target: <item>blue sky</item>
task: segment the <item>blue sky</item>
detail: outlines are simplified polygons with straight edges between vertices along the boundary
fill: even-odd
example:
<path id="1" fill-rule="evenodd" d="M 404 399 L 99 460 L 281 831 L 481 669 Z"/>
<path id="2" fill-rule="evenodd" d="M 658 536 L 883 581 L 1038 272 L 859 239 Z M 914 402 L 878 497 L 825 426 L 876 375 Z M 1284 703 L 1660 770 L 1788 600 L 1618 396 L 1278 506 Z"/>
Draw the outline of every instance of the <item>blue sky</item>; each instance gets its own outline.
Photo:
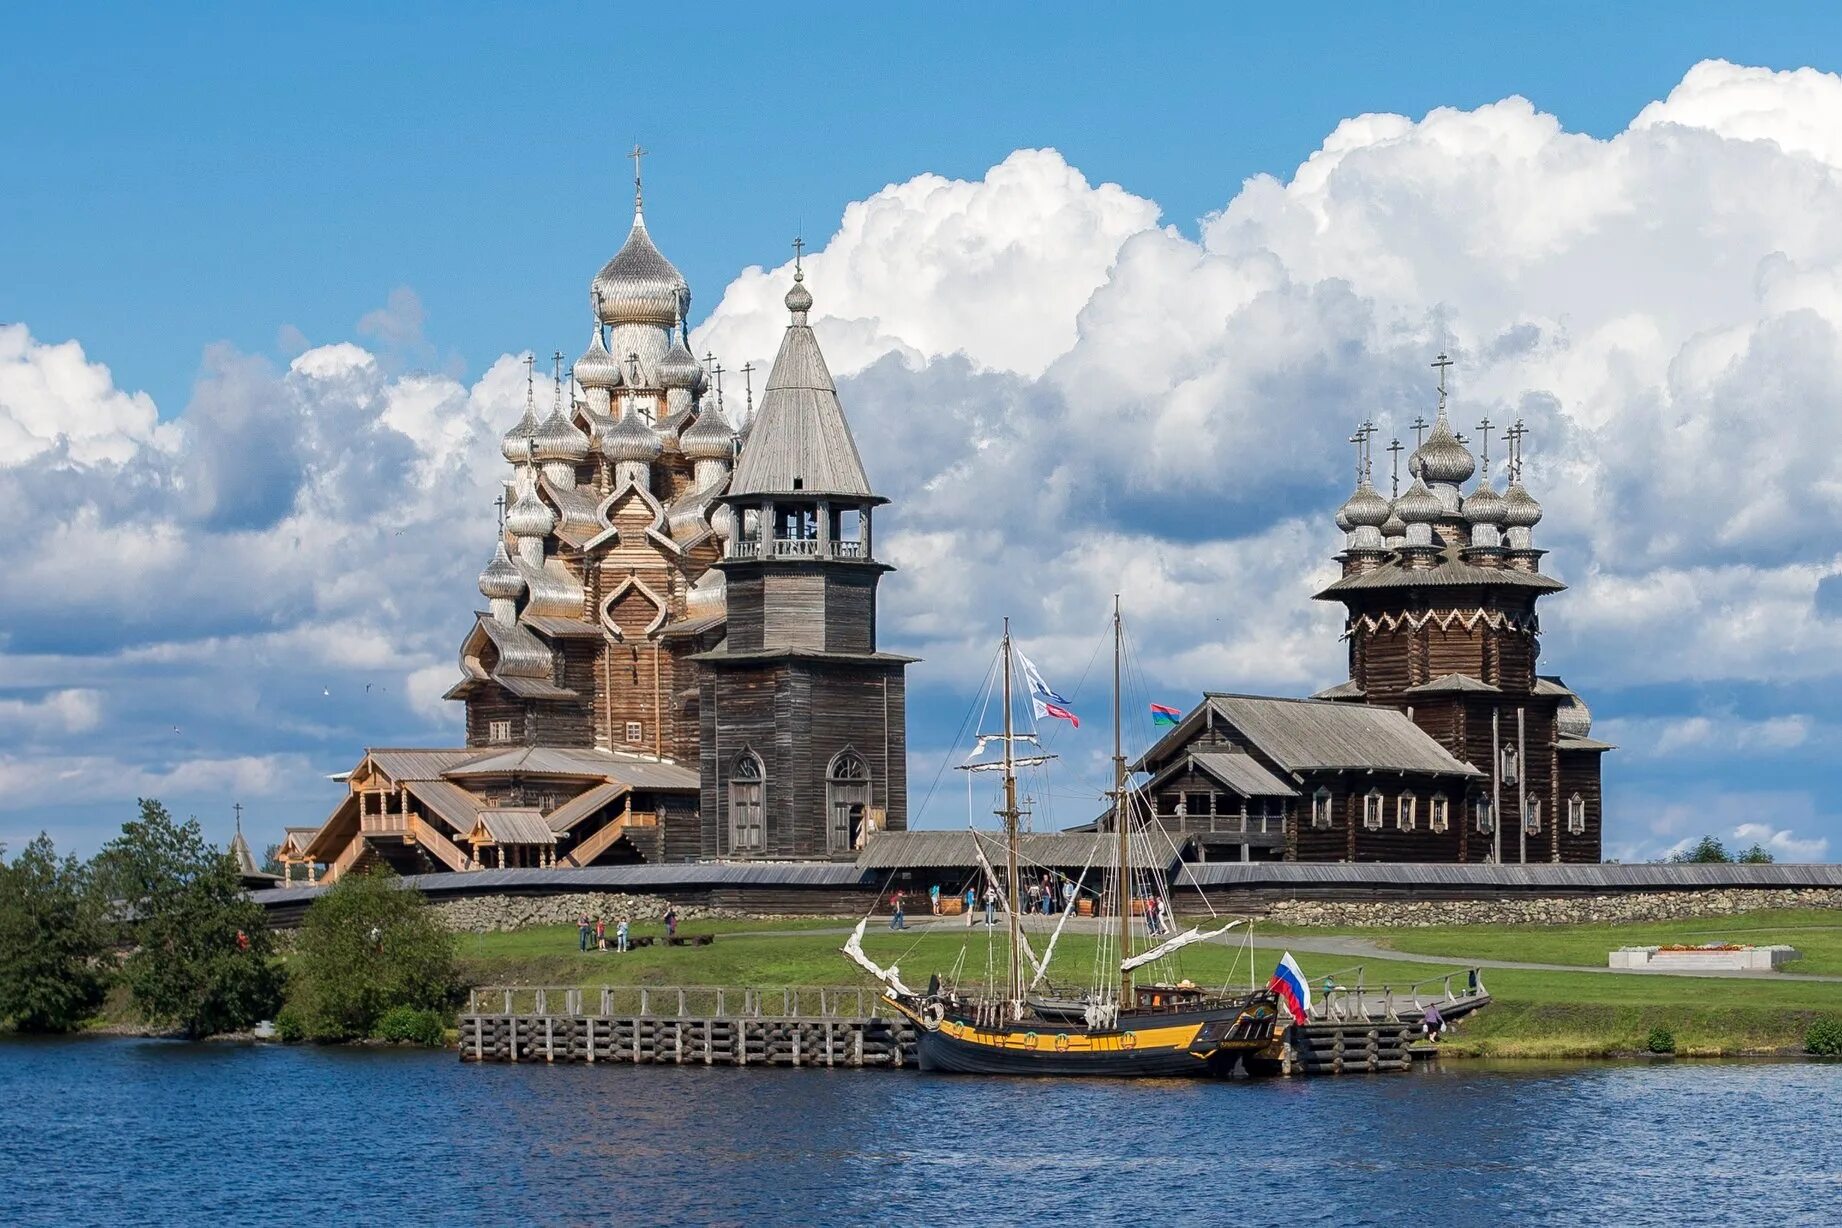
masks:
<path id="1" fill-rule="evenodd" d="M 646 144 L 650 228 L 693 285 L 701 341 L 758 362 L 780 323 L 773 271 L 797 229 L 815 244 L 813 287 L 872 474 L 898 498 L 886 639 L 916 654 L 914 779 L 923 787 L 975 689 L 992 618 L 1007 611 L 1035 630 L 1046 669 L 1079 674 L 1111 591 L 1143 564 L 1147 688 L 1184 703 L 1205 687 L 1302 693 L 1336 678 L 1336 624 L 1306 599 L 1336 540 L 1328 518 L 1348 484 L 1340 436 L 1364 413 L 1404 421 L 1423 406 L 1423 350 L 1455 330 L 1463 413 L 1556 405 L 1535 440 L 1555 570 L 1576 587 L 1549 610 L 1545 659 L 1584 691 L 1621 752 L 1608 763 L 1617 850 L 1652 856 L 1687 836 L 1757 824 L 1790 857 L 1842 848 L 1830 801 L 1836 544 L 1821 532 L 1784 532 L 1787 500 L 1827 508 L 1842 474 L 1732 445 L 1784 429 L 1822 456 L 1829 426 L 1800 423 L 1836 390 L 1826 242 L 1810 222 L 1834 190 L 1833 89 L 1799 78 L 1715 80 L 1665 111 L 1694 141 L 1631 127 L 1702 61 L 1833 71 L 1842 15 L 1830 6 L 1773 6 L 1768 21 L 1726 5 L 1377 9 L 921 6 L 829 12 L 710 4 L 692 11 L 322 5 L 291 14 L 245 6 L 51 7 L 8 15 L 0 72 L 0 322 L 30 331 L 0 392 L 0 507 L 24 517 L 0 611 L 0 840 L 14 846 L 42 826 L 80 850 L 104 840 L 138 790 L 157 789 L 225 835 L 233 799 L 268 827 L 311 819 L 361 745 L 453 738 L 426 694 L 451 662 L 489 535 L 490 462 L 476 446 L 517 398 L 516 354 L 581 348 L 587 279 L 625 233 L 631 142 Z M 1757 461 L 1713 501 L 1708 550 L 1683 545 L 1681 478 L 1737 458 Z M 8 411 L 93 439 L 54 466 L 3 426 Z M 1013 508 L 1009 543 L 993 543 L 953 507 L 1007 507 L 1019 472 L 1053 492 Z M 1594 192 L 1610 182 L 1646 223 L 1622 240 Z M 1329 185 L 1294 177 L 1341 132 Z M 1096 477 L 1118 445 L 1137 459 L 1112 481 Z M 428 438 L 456 422 L 480 436 L 437 448 Z M 1071 774 L 1097 766 L 1085 736 L 1071 744 Z M 1761 645 L 1764 625 L 1794 628 L 1782 652 Z M 1783 180 L 1776 204 L 1734 187 Z M 1409 130 L 1346 120 L 1401 115 Z M 1545 204 L 1509 218 L 1518 192 Z"/>

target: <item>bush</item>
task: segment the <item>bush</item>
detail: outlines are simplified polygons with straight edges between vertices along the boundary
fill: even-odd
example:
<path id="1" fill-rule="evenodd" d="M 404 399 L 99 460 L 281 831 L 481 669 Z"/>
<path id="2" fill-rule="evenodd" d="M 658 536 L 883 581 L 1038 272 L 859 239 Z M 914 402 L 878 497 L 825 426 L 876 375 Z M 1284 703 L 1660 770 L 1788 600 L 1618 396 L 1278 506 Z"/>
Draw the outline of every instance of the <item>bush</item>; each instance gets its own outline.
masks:
<path id="1" fill-rule="evenodd" d="M 1655 1054 L 1674 1054 L 1676 1050 L 1676 1043 L 1672 1032 L 1667 1027 L 1658 1026 L 1651 1028 L 1646 1041 L 1646 1048 L 1648 1052 Z"/>
<path id="2" fill-rule="evenodd" d="M 291 1006 L 284 1006 L 276 1016 L 274 1022 L 278 1038 L 285 1043 L 299 1043 L 307 1038 L 305 1023 L 299 1011 Z"/>
<path id="3" fill-rule="evenodd" d="M 459 993 L 452 936 L 437 922 L 419 893 L 401 888 L 394 874 L 382 868 L 368 873 L 345 876 L 307 909 L 290 963 L 289 1006 L 298 1012 L 308 1039 L 336 1041 L 372 1036 L 387 1014 L 399 1006 L 431 1013 L 442 1020 Z"/>
<path id="4" fill-rule="evenodd" d="M 1842 1019 L 1827 1017 L 1816 1021 L 1806 1032 L 1805 1049 L 1807 1053 L 1818 1056 L 1842 1056 Z"/>
<path id="5" fill-rule="evenodd" d="M 443 1016 L 436 1011 L 404 1005 L 398 1005 L 388 1010 L 378 1019 L 372 1034 L 375 1039 L 391 1042 L 416 1044 L 428 1047 L 441 1047 L 445 1042 L 446 1022 Z"/>

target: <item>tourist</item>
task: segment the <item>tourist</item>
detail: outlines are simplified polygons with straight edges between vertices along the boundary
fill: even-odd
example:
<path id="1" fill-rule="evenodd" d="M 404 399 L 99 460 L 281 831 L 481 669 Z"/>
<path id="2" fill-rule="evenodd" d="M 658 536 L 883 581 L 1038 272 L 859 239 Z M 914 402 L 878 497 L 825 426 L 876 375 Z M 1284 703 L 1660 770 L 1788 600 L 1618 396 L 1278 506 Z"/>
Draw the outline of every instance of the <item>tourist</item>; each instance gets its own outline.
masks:
<path id="1" fill-rule="evenodd" d="M 1443 1018 L 1436 1005 L 1430 1005 L 1426 1008 L 1423 1021 L 1425 1034 L 1428 1041 L 1436 1044 L 1439 1037 L 1445 1029 L 1445 1024 Z"/>
<path id="2" fill-rule="evenodd" d="M 678 918 L 675 908 L 668 907 L 663 919 L 666 929 L 666 935 L 668 940 L 675 937 Z"/>
<path id="3" fill-rule="evenodd" d="M 931 914 L 935 916 L 941 915 L 941 908 L 940 901 L 941 893 L 940 886 L 936 883 L 929 886 Z"/>
<path id="4" fill-rule="evenodd" d="M 902 893 L 898 891 L 892 897 L 892 911 L 890 925 L 891 930 L 906 929 Z"/>
<path id="5" fill-rule="evenodd" d="M 965 893 L 964 902 L 964 910 L 967 928 L 972 927 L 975 921 L 977 902 L 976 887 L 968 887 Z"/>
<path id="6" fill-rule="evenodd" d="M 1073 880 L 1065 880 L 1063 887 L 1065 899 L 1065 911 L 1071 912 L 1075 911 L 1078 892 L 1076 884 Z"/>
<path id="7" fill-rule="evenodd" d="M 996 899 L 995 887 L 988 886 L 985 893 L 984 905 L 985 915 L 985 924 L 990 927 L 995 923 L 994 914 Z"/>
<path id="8" fill-rule="evenodd" d="M 594 930 L 597 950 L 603 952 L 607 951 L 606 926 L 605 917 L 596 917 L 594 924 Z"/>
<path id="9" fill-rule="evenodd" d="M 616 953 L 626 953 L 629 949 L 629 920 L 624 916 L 618 920 L 616 932 Z"/>
<path id="10" fill-rule="evenodd" d="M 1039 884 L 1031 883 L 1028 889 L 1028 896 L 1025 910 L 1026 914 L 1042 911 L 1042 890 Z"/>
<path id="11" fill-rule="evenodd" d="M 584 953 L 588 950 L 591 930 L 591 917 L 585 912 L 579 915 L 578 924 L 579 950 Z"/>

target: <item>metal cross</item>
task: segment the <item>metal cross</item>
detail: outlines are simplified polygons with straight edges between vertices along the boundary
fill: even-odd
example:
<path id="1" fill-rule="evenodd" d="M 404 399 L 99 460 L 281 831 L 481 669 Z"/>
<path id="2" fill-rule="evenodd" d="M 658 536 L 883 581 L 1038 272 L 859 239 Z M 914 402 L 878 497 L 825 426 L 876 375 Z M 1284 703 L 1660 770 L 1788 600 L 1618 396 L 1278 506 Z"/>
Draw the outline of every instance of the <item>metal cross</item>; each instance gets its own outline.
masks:
<path id="1" fill-rule="evenodd" d="M 1444 406 L 1447 394 L 1446 381 L 1446 371 L 1454 363 L 1442 349 L 1431 366 L 1439 370 L 1439 378 L 1438 391 L 1440 395 L 1440 406 Z"/>
<path id="2" fill-rule="evenodd" d="M 751 359 L 740 369 L 745 378 L 745 390 L 747 402 L 747 410 L 752 416 L 752 371 L 756 368 Z"/>
<path id="3" fill-rule="evenodd" d="M 634 162 L 635 172 L 636 210 L 641 203 L 642 193 L 642 182 L 641 159 L 649 153 L 636 141 L 630 153 Z"/>
<path id="4" fill-rule="evenodd" d="M 802 236 L 797 236 L 792 244 L 795 253 L 796 275 L 802 274 L 802 259 L 803 249 L 805 245 Z"/>
<path id="5" fill-rule="evenodd" d="M 527 410 L 531 409 L 534 403 L 534 352 L 527 354 L 525 361 L 527 368 Z"/>
<path id="6" fill-rule="evenodd" d="M 1359 484 L 1363 473 L 1363 444 L 1365 437 L 1363 429 L 1358 428 L 1346 441 L 1356 446 L 1356 476 Z"/>
<path id="7" fill-rule="evenodd" d="M 239 802 L 232 807 L 235 813 L 236 832 L 241 833 L 241 815 L 244 809 L 241 803 Z"/>
<path id="8" fill-rule="evenodd" d="M 715 381 L 716 393 L 720 402 L 722 391 L 722 376 L 726 369 L 718 362 L 713 365 L 712 370 L 712 374 Z"/>
<path id="9" fill-rule="evenodd" d="M 553 408 L 560 412 L 562 405 L 562 373 L 563 355 L 560 350 L 553 353 Z"/>
<path id="10" fill-rule="evenodd" d="M 494 499 L 493 503 L 497 511 L 499 527 L 502 534 L 504 528 L 506 507 L 506 500 L 503 491 Z"/>
<path id="11" fill-rule="evenodd" d="M 1410 424 L 1416 435 L 1416 451 L 1423 443 L 1423 436 L 1429 425 L 1422 416 L 1416 416 L 1415 420 Z"/>
<path id="12" fill-rule="evenodd" d="M 1398 497 L 1399 493 L 1399 483 L 1400 453 L 1405 450 L 1398 437 L 1393 439 L 1386 450 L 1392 454 L 1392 495 Z"/>
<path id="13" fill-rule="evenodd" d="M 1489 453 L 1490 431 L 1493 425 L 1486 416 L 1478 425 L 1479 436 L 1482 442 L 1481 451 L 1481 464 L 1486 483 L 1489 481 Z"/>
<path id="14" fill-rule="evenodd" d="M 630 387 L 636 387 L 639 379 L 639 357 L 636 352 L 630 352 L 628 359 L 630 374 Z"/>

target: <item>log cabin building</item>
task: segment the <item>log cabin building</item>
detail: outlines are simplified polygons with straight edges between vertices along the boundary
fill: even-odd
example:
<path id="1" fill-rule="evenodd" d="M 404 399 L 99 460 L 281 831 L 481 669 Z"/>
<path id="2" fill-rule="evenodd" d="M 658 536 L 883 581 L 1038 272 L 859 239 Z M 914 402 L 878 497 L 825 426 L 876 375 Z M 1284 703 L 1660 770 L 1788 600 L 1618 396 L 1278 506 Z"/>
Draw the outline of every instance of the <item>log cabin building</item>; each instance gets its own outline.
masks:
<path id="1" fill-rule="evenodd" d="M 1344 540 L 1339 577 L 1315 596 L 1344 605 L 1349 678 L 1308 700 L 1211 694 L 1138 761 L 1151 807 L 1167 830 L 1190 836 L 1200 858 L 1237 860 L 1597 863 L 1601 858 L 1602 806 L 1600 759 L 1612 746 L 1591 738 L 1591 711 L 1559 677 L 1538 673 L 1539 599 L 1565 587 L 1542 571 L 1532 532 L 1543 512 L 1522 481 L 1523 426 L 1511 427 L 1505 489 L 1499 493 L 1488 462 L 1489 422 L 1480 427 L 1486 447 L 1483 466 L 1450 426 L 1441 356 L 1437 418 L 1409 459 L 1410 487 L 1381 496 L 1372 478 L 1372 424 L 1358 430 L 1357 487 L 1336 515 Z"/>
<path id="2" fill-rule="evenodd" d="M 872 831 L 906 827 L 905 665 L 911 660 L 877 650 L 875 593 L 886 566 L 873 553 L 872 510 L 886 501 L 872 491 L 808 316 L 813 301 L 798 261 L 786 303 L 791 320 L 753 418 L 737 427 L 726 414 L 716 369 L 694 358 L 685 341 L 690 288 L 648 235 L 637 174 L 633 224 L 622 247 L 591 281 L 591 340 L 566 377 L 559 365 L 543 417 L 535 379 L 528 379 L 524 415 L 504 434 L 505 477 L 499 528 L 478 586 L 488 608 L 473 615 L 459 654 L 461 676 L 447 697 L 465 705 L 464 747 L 371 749 L 341 780 L 348 791 L 322 826 L 288 831 L 279 851 L 288 882 L 331 881 L 354 868 L 382 862 L 407 873 L 734 858 L 852 860 Z"/>

